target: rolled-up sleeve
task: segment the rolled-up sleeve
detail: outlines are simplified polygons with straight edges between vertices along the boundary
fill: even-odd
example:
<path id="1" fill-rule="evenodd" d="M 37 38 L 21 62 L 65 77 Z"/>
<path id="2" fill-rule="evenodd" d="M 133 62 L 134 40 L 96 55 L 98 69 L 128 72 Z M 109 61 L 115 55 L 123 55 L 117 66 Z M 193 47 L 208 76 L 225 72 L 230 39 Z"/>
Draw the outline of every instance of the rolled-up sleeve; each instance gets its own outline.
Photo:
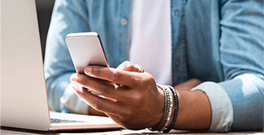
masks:
<path id="1" fill-rule="evenodd" d="M 262 0 L 225 0 L 221 5 L 221 10 L 220 15 L 221 19 L 220 24 L 221 33 L 220 42 L 220 59 L 225 79 L 220 83 L 206 82 L 201 84 L 192 90 L 201 90 L 206 93 L 211 104 L 212 112 L 212 120 L 210 130 L 213 131 L 222 131 L 263 130 L 263 109 L 264 87 L 264 24 L 263 26 L 264 18 L 264 5 Z"/>
<path id="2" fill-rule="evenodd" d="M 212 115 L 212 120 L 211 125 L 209 130 L 212 131 L 229 131 L 231 126 L 233 122 L 233 111 L 232 104 L 229 97 L 223 88 L 218 84 L 214 82 L 205 82 L 192 89 L 192 91 L 199 90 L 203 91 L 207 96 L 209 100 L 211 105 Z"/>
<path id="3" fill-rule="evenodd" d="M 80 100 L 71 89 L 70 84 L 70 77 L 75 71 L 68 49 L 65 42 L 65 38 L 68 33 L 89 31 L 87 18 L 88 14 L 87 10 L 85 6 L 85 1 L 81 0 L 76 1 L 74 0 L 69 1 L 67 0 L 56 0 L 54 7 L 51 21 L 47 39 L 45 59 L 44 66 L 48 97 L 49 108 L 52 110 L 59 111 L 81 113 L 88 113 L 88 106 Z"/>
<path id="4" fill-rule="evenodd" d="M 251 74 L 244 74 L 234 78 L 234 79 L 219 83 L 225 90 L 229 96 L 232 103 L 233 109 L 233 119 L 232 130 L 262 130 L 263 128 L 263 105 L 264 85 L 264 81 L 255 75 Z"/>

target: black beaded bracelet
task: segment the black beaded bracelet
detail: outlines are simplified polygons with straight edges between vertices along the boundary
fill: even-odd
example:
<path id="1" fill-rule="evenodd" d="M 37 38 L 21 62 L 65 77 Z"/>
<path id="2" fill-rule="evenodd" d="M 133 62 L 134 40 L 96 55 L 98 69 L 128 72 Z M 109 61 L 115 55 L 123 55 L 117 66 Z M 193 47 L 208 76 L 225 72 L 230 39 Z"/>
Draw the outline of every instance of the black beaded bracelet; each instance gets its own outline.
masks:
<path id="1" fill-rule="evenodd" d="M 169 88 L 170 88 L 173 93 L 175 101 L 174 104 L 175 102 L 175 109 L 173 117 L 173 120 L 171 124 L 167 129 L 163 130 L 163 133 L 167 133 L 174 127 L 177 117 L 179 104 L 178 100 L 178 96 L 176 90 L 174 90 L 174 88 L 170 86 Z"/>

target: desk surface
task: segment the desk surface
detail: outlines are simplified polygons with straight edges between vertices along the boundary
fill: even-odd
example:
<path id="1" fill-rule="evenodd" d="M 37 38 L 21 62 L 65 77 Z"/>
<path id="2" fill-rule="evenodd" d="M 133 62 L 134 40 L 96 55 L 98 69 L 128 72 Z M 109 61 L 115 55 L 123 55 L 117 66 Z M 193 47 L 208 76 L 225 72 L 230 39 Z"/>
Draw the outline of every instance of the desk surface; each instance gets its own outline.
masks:
<path id="1" fill-rule="evenodd" d="M 147 130 L 133 130 L 135 131 L 129 130 L 124 130 L 106 131 L 94 132 L 96 131 L 81 131 L 57 132 L 46 132 L 36 131 L 21 129 L 17 129 L 2 127 L 1 131 L 1 135 L 47 135 L 76 135 L 74 134 L 81 135 L 115 135 L 119 134 L 126 135 L 132 135 L 137 134 L 135 135 L 142 134 L 161 134 L 163 133 L 155 132 L 151 132 Z M 194 135 L 201 134 L 217 134 L 215 135 L 224 134 L 237 134 L 254 135 L 259 135 L 264 134 L 264 132 L 238 132 L 220 133 L 202 132 L 197 132 L 178 130 L 174 130 L 169 133 L 171 134 L 196 134 Z"/>

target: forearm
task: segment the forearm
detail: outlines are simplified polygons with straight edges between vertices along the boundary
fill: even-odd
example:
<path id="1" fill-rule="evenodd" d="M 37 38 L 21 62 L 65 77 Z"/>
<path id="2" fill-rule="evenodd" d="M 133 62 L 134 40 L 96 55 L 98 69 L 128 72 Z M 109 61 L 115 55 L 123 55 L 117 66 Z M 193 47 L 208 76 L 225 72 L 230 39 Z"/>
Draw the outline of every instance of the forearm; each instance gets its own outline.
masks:
<path id="1" fill-rule="evenodd" d="M 201 91 L 177 91 L 178 93 L 179 107 L 178 114 L 176 122 L 174 126 L 174 129 L 200 129 L 205 130 L 209 129 L 211 122 L 211 118 L 212 116 L 210 103 L 206 95 Z"/>

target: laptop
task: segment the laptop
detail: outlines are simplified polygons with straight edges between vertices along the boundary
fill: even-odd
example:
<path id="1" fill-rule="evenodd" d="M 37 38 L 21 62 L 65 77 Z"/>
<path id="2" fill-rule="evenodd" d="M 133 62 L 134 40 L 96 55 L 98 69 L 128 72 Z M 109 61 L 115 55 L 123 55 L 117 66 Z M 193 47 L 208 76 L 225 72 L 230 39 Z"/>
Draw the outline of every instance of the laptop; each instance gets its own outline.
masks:
<path id="1" fill-rule="evenodd" d="M 1 0 L 1 76 L 1 126 L 47 131 L 48 130 L 65 130 L 88 129 L 101 129 L 122 128 L 113 121 L 113 120 L 107 117 L 91 116 L 87 115 L 67 114 L 52 112 L 49 111 L 46 87 L 44 75 L 41 48 L 39 35 L 35 0 Z"/>

